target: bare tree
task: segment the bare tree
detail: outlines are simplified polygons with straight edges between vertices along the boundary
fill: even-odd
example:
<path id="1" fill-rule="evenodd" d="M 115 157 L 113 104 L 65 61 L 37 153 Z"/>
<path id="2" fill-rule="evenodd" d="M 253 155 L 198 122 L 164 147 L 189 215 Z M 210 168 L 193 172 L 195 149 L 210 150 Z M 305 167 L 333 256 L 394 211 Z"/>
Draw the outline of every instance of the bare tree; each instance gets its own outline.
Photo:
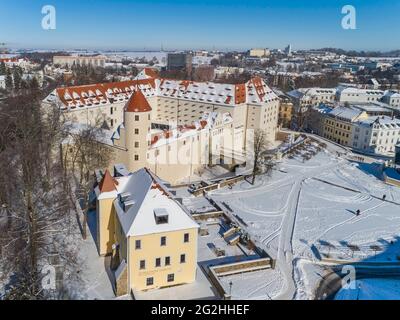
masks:
<path id="1" fill-rule="evenodd" d="M 104 137 L 104 132 L 100 127 L 102 120 L 98 119 L 94 126 L 86 126 L 76 129 L 68 127 L 70 139 L 69 143 L 64 146 L 64 166 L 65 170 L 71 169 L 71 173 L 75 181 L 80 181 L 76 183 L 76 195 L 80 200 L 80 204 L 84 211 L 82 227 L 83 238 L 86 239 L 86 230 L 87 218 L 86 214 L 89 206 L 88 197 L 94 182 L 92 173 L 97 169 L 104 169 L 108 167 L 114 157 L 113 149 L 102 141 Z"/>
<path id="2" fill-rule="evenodd" d="M 0 170 L 2 170 L 0 185 L 1 214 L 0 219 L 0 245 L 2 249 L 1 255 L 0 272 L 7 281 L 7 287 L 5 299 L 42 299 L 48 296 L 48 292 L 43 289 L 41 282 L 43 278 L 43 266 L 49 263 L 49 254 L 56 254 L 64 261 L 64 265 L 70 264 L 74 255 L 64 243 L 68 237 L 70 204 L 64 190 L 62 180 L 63 176 L 58 155 L 53 152 L 60 135 L 59 117 L 44 118 L 40 106 L 40 97 L 35 92 L 26 93 L 8 100 L 5 106 L 0 106 L 0 121 L 4 125 L 0 142 Z"/>
<path id="3" fill-rule="evenodd" d="M 257 129 L 254 133 L 253 156 L 254 156 L 253 163 L 252 182 L 250 182 L 254 185 L 255 183 L 256 175 L 261 171 L 260 168 L 262 157 L 263 152 L 265 151 L 268 145 L 269 144 L 267 140 L 266 133 L 262 130 L 261 129 Z"/>

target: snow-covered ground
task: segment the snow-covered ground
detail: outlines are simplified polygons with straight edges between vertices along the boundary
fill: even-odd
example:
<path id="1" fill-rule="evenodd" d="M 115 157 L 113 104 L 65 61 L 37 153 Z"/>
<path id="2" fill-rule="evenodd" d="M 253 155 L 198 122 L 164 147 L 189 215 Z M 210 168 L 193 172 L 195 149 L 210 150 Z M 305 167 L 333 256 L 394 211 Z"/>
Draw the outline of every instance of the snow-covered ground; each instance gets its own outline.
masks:
<path id="1" fill-rule="evenodd" d="M 281 272 L 278 270 L 266 269 L 268 270 L 254 271 L 256 272 L 245 273 L 223 277 L 219 278 L 226 292 L 231 293 L 232 299 L 235 300 L 244 300 L 248 299 L 253 300 L 270 300 L 277 296 L 282 289 L 282 286 L 284 282 Z M 232 283 L 232 287 L 230 287 L 230 283 Z"/>
<path id="2" fill-rule="evenodd" d="M 299 259 L 317 263 L 323 258 L 343 259 L 347 260 L 396 261 L 399 247 L 398 238 L 400 231 L 400 205 L 392 202 L 400 203 L 400 189 L 385 184 L 374 176 L 372 172 L 365 171 L 366 167 L 350 162 L 327 151 L 323 150 L 309 160 L 304 162 L 300 154 L 291 159 L 287 159 L 280 163 L 271 176 L 262 176 L 258 178 L 254 187 L 245 181 L 238 184 L 231 189 L 216 190 L 210 194 L 211 198 L 234 214 L 240 217 L 247 225 L 246 229 L 258 243 L 262 245 L 270 255 L 277 258 L 278 267 L 286 280 L 285 288 L 278 297 L 283 299 L 308 298 L 312 290 L 308 287 L 314 285 L 318 278 L 318 272 L 309 267 L 308 273 L 303 271 L 304 265 L 299 263 Z M 315 278 L 307 283 L 304 277 L 311 272 Z M 381 201 L 384 194 L 388 201 Z M 260 288 L 267 283 L 260 281 Z M 356 215 L 357 210 L 361 210 L 361 215 Z"/>

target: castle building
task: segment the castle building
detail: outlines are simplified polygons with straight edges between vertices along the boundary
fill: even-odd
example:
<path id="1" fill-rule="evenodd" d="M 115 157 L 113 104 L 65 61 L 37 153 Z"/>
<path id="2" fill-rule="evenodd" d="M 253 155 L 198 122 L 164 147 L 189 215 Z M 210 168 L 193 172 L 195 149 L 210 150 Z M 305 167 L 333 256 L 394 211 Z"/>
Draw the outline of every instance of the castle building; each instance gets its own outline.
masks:
<path id="1" fill-rule="evenodd" d="M 197 262 L 197 250 L 198 224 L 190 217 L 179 203 L 175 201 L 163 183 L 150 171 L 146 169 L 141 169 L 133 173 L 128 173 L 125 167 L 116 166 L 114 178 L 108 170 L 104 172 L 96 171 L 96 185 L 94 189 L 96 197 L 97 235 L 96 239 L 99 255 L 112 255 L 111 265 L 115 278 L 115 291 L 117 296 L 128 294 L 133 292 L 186 284 L 195 281 Z"/>
<path id="2" fill-rule="evenodd" d="M 49 110 L 53 107 L 59 108 L 68 121 L 93 126 L 106 126 L 112 133 L 109 144 L 116 154 L 114 163 L 124 163 L 131 172 L 144 167 L 150 168 L 157 176 L 172 183 L 176 183 L 201 171 L 213 157 L 229 163 L 243 163 L 248 139 L 248 130 L 262 130 L 269 141 L 274 142 L 278 125 L 279 99 L 261 78 L 254 78 L 246 83 L 236 85 L 207 82 L 180 81 L 157 78 L 142 71 L 137 80 L 113 83 L 63 88 L 56 89 L 43 102 L 43 107 Z M 178 153 L 178 162 L 175 160 Z"/>

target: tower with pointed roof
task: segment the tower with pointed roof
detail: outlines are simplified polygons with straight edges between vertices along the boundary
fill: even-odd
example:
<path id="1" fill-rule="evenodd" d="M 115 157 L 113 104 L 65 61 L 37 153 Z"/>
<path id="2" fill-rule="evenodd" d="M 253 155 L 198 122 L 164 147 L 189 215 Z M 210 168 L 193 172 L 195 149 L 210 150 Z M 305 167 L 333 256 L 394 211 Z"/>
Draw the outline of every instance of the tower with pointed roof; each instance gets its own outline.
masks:
<path id="1" fill-rule="evenodd" d="M 96 217 L 97 221 L 97 234 L 96 238 L 99 254 L 103 256 L 107 254 L 112 251 L 114 227 L 114 220 L 112 216 L 113 212 L 112 211 L 113 202 L 117 195 L 118 181 L 112 177 L 111 173 L 107 169 L 103 175 L 103 176 L 96 189 L 97 201 L 96 205 L 97 211 Z"/>
<path id="2" fill-rule="evenodd" d="M 126 136 L 127 160 L 128 170 L 135 171 L 146 166 L 147 162 L 147 147 L 150 141 L 151 117 L 152 108 L 141 90 L 138 88 L 132 95 L 125 107 L 124 114 L 124 121 Z"/>

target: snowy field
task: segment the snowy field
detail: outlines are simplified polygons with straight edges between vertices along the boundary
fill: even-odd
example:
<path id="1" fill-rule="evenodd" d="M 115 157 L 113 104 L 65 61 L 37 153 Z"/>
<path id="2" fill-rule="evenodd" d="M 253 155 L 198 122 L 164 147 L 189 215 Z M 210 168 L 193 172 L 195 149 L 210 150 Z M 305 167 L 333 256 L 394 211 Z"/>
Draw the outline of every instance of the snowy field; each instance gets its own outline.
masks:
<path id="1" fill-rule="evenodd" d="M 277 296 L 282 289 L 282 286 L 284 282 L 282 274 L 279 270 L 274 270 L 268 269 L 259 271 L 228 276 L 219 278 L 226 292 L 230 292 L 231 288 L 229 283 L 232 283 L 232 288 L 231 295 L 233 300 L 244 300 L 248 299 L 253 300 L 270 300 Z"/>
<path id="2" fill-rule="evenodd" d="M 376 253 L 370 246 L 377 246 L 382 250 L 388 247 L 391 241 L 396 241 L 400 231 L 400 205 L 380 200 L 384 194 L 387 200 L 400 203 L 400 189 L 385 184 L 371 175 L 359 169 L 358 165 L 338 158 L 326 152 L 322 152 L 303 164 L 299 159 L 284 160 L 270 177 L 264 176 L 259 179 L 254 187 L 245 182 L 236 185 L 233 190 L 225 189 L 212 192 L 212 198 L 220 203 L 225 204 L 248 224 L 248 231 L 271 252 L 278 251 L 279 239 L 281 235 L 283 217 L 294 207 L 295 219 L 293 237 L 293 251 L 295 255 L 314 259 L 316 250 L 328 251 L 332 254 L 339 252 L 346 256 L 349 252 L 349 246 L 359 246 L 360 252 L 355 251 L 354 255 L 365 257 Z M 361 210 L 361 216 L 356 215 L 357 210 Z"/>
<path id="3" fill-rule="evenodd" d="M 397 261 L 400 244 L 398 242 L 400 231 L 400 188 L 390 186 L 377 179 L 372 172 L 365 171 L 366 167 L 337 157 L 325 150 L 323 150 L 305 162 L 300 155 L 283 161 L 277 167 L 270 176 L 260 176 L 254 186 L 245 181 L 234 186 L 232 190 L 226 188 L 210 193 L 210 197 L 233 214 L 238 216 L 247 224 L 246 229 L 257 242 L 272 256 L 276 258 L 287 282 L 286 288 L 280 298 L 293 298 L 296 294 L 297 282 L 302 281 L 301 276 L 297 280 L 292 266 L 294 261 L 301 259 L 316 263 L 325 258 L 345 260 L 365 260 L 385 262 Z M 356 210 L 360 210 L 361 214 L 357 217 Z M 386 195 L 386 201 L 382 201 L 382 196 Z"/>

